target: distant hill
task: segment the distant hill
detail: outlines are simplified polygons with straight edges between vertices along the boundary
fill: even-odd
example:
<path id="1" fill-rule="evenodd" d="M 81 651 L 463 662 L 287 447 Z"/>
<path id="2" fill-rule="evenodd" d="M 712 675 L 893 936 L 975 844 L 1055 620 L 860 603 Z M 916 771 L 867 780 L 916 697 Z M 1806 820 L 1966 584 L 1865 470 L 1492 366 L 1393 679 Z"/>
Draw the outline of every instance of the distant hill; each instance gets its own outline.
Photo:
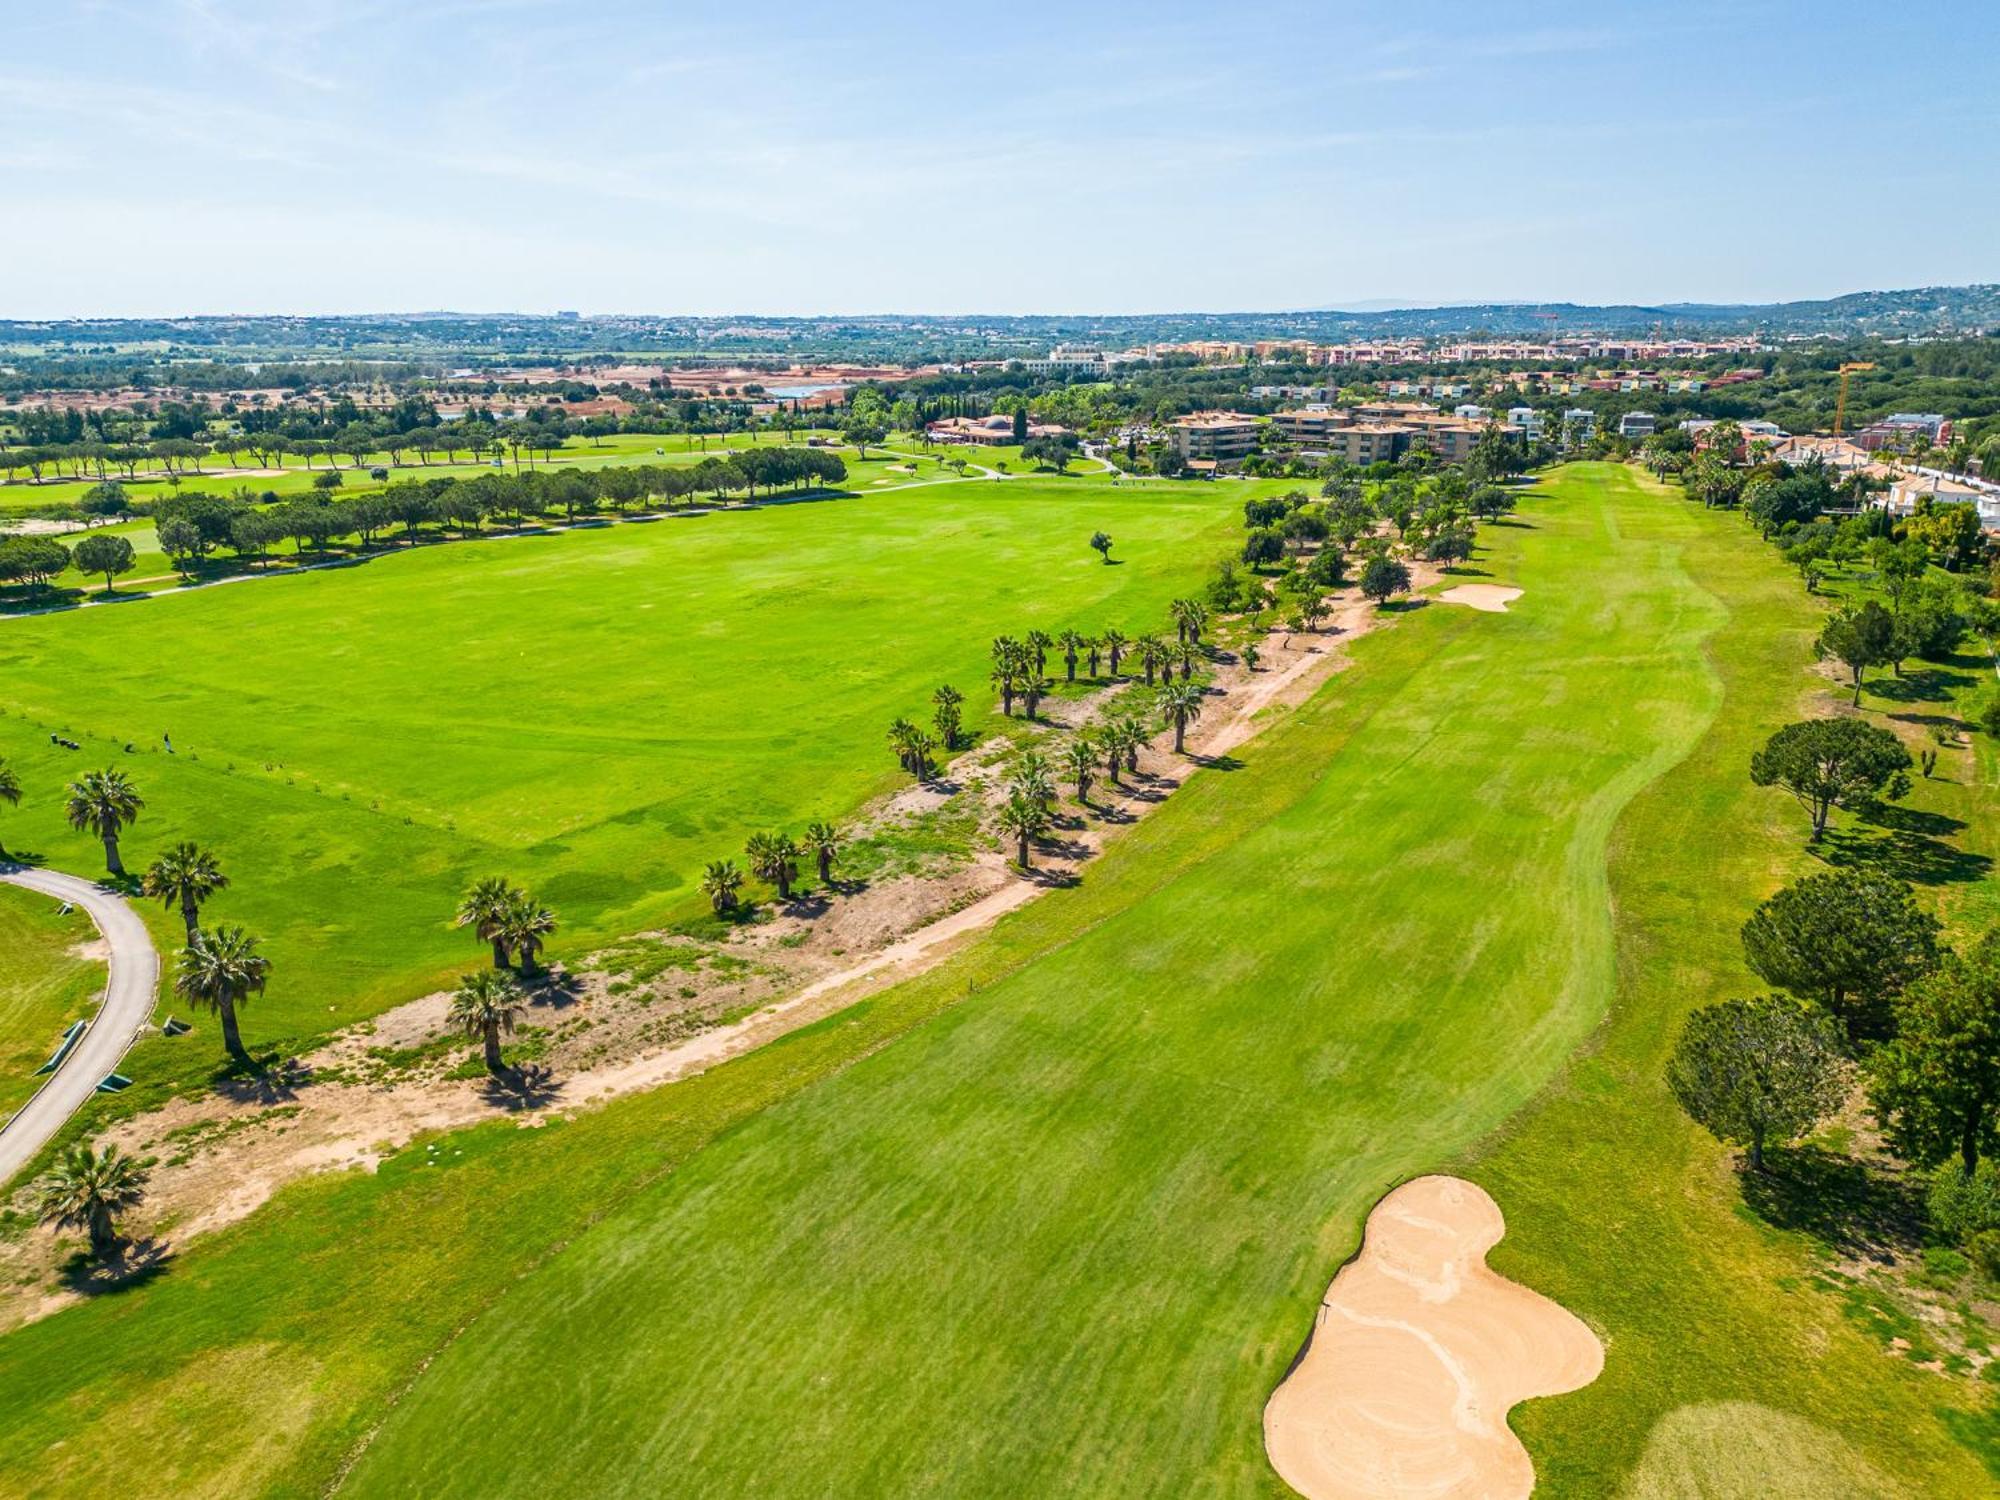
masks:
<path id="1" fill-rule="evenodd" d="M 812 358 L 910 361 L 1026 355 L 1069 340 L 1118 349 L 1158 341 L 1295 339 L 1323 342 L 1488 335 L 1514 337 L 1560 334 L 1720 336 L 1724 334 L 1886 336 L 2000 334 L 2000 284 L 1854 292 L 1830 299 L 1763 304 L 1670 303 L 1656 306 L 1505 302 L 1419 307 L 1356 306 L 1289 311 L 1112 315 L 883 314 L 810 316 L 627 314 L 585 317 L 436 311 L 318 317 L 245 315 L 0 322 L 0 385 L 6 357 L 203 359 L 233 362 L 345 359 L 488 363 L 533 358 L 606 358 L 629 353 L 722 358 L 755 352 Z"/>

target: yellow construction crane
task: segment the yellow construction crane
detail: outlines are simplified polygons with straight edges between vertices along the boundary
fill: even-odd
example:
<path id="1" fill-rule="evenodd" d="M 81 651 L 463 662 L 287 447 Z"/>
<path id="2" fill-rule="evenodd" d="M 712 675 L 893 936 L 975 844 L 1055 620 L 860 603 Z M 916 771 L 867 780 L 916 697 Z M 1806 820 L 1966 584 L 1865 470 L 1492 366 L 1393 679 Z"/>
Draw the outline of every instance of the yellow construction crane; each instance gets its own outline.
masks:
<path id="1" fill-rule="evenodd" d="M 1837 438 L 1843 434 L 1849 377 L 1852 373 L 1875 370 L 1877 366 L 1873 362 L 1846 362 L 1837 367 L 1840 380 L 1833 434 Z"/>

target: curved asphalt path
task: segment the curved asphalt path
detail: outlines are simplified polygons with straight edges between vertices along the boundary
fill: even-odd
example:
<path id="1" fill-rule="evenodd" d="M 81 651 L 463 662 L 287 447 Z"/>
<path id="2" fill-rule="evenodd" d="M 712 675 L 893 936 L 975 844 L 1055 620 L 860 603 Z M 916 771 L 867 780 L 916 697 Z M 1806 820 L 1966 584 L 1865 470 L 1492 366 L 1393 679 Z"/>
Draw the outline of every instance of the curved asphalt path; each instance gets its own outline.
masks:
<path id="1" fill-rule="evenodd" d="M 0 1185 L 8 1182 L 33 1158 L 91 1096 L 102 1079 L 115 1069 L 150 1017 L 156 1001 L 160 969 L 158 953 L 143 922 L 121 895 L 77 876 L 37 868 L 0 864 L 0 881 L 32 890 L 85 909 L 111 948 L 105 998 L 73 1052 L 33 1097 L 0 1130 Z"/>

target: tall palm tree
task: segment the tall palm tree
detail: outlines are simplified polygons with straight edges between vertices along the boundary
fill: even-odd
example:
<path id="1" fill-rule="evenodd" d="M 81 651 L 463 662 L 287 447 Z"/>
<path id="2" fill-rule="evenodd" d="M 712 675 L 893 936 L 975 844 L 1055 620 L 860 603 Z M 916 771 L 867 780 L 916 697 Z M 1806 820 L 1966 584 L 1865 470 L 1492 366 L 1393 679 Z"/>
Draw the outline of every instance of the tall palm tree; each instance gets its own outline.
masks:
<path id="1" fill-rule="evenodd" d="M 142 1203 L 148 1174 L 135 1159 L 108 1144 L 100 1153 L 87 1144 L 73 1147 L 38 1184 L 36 1205 L 40 1221 L 64 1229 L 84 1229 L 89 1237 L 92 1255 L 104 1261 L 116 1243 L 116 1217 Z"/>
<path id="2" fill-rule="evenodd" d="M 744 851 L 752 874 L 775 885 L 780 901 L 789 901 L 790 886 L 797 873 L 797 845 L 784 833 L 758 833 L 748 840 Z"/>
<path id="3" fill-rule="evenodd" d="M 268 980 L 269 960 L 257 952 L 257 939 L 239 927 L 220 927 L 197 933 L 196 940 L 177 955 L 174 992 L 192 1005 L 211 1010 L 220 1017 L 225 1047 L 231 1058 L 247 1066 L 251 1061 L 239 1035 L 236 1008 L 253 994 L 263 994 Z"/>
<path id="4" fill-rule="evenodd" d="M 1123 653 L 1130 644 L 1129 639 L 1119 630 L 1114 627 L 1106 630 L 1100 639 L 1103 646 L 1108 655 L 1108 666 L 1110 675 L 1115 679 L 1120 675 L 1120 664 Z"/>
<path id="5" fill-rule="evenodd" d="M 157 898 L 168 911 L 178 908 L 185 924 L 187 945 L 192 946 L 198 939 L 198 911 L 209 896 L 229 886 L 229 879 L 221 871 L 213 853 L 191 841 L 182 841 L 158 856 L 142 877 L 142 889 L 146 895 Z"/>
<path id="6" fill-rule="evenodd" d="M 1001 692 L 1003 715 L 1011 715 L 1014 697 L 1026 675 L 1026 651 L 1021 644 L 1010 637 L 998 637 L 992 644 L 990 680 Z"/>
<path id="7" fill-rule="evenodd" d="M 20 783 L 16 774 L 4 758 L 0 758 L 0 803 L 4 803 L 11 807 L 18 806 L 22 795 Z M 3 842 L 0 842 L 0 861 L 8 858 Z"/>
<path id="8" fill-rule="evenodd" d="M 1197 607 L 1192 600 L 1183 598 L 1172 600 L 1169 609 L 1170 617 L 1175 624 L 1178 642 L 1186 642 L 1191 638 L 1192 630 L 1193 611 Z"/>
<path id="9" fill-rule="evenodd" d="M 485 1066 L 490 1074 L 499 1075 L 506 1071 L 501 1052 L 501 1037 L 512 1034 L 524 1004 L 518 981 L 506 973 L 490 969 L 464 976 L 454 993 L 448 1014 L 449 1022 L 469 1038 L 482 1042 Z"/>
<path id="10" fill-rule="evenodd" d="M 1078 659 L 1083 650 L 1091 645 L 1090 641 L 1078 631 L 1073 628 L 1062 630 L 1057 642 L 1062 648 L 1066 670 L 1066 681 L 1075 682 Z"/>
<path id="11" fill-rule="evenodd" d="M 1084 637 L 1082 643 L 1086 658 L 1089 676 L 1093 679 L 1099 677 L 1099 662 L 1105 643 L 1101 637 Z"/>
<path id="12" fill-rule="evenodd" d="M 1146 686 L 1150 687 L 1154 685 L 1156 673 L 1167 661 L 1167 647 L 1157 636 L 1149 634 L 1140 638 L 1135 644 L 1134 649 L 1139 656 L 1144 670 Z"/>
<path id="13" fill-rule="evenodd" d="M 1096 742 L 1087 734 L 1079 733 L 1067 741 L 1062 752 L 1063 765 L 1073 781 L 1078 802 L 1087 802 L 1089 791 L 1093 781 L 1100 750 Z"/>
<path id="14" fill-rule="evenodd" d="M 1175 733 L 1174 751 L 1178 754 L 1184 752 L 1184 739 L 1187 725 L 1201 716 L 1205 689 L 1189 681 L 1173 681 L 1164 685 L 1158 699 L 1163 727 L 1170 725 Z"/>
<path id="15" fill-rule="evenodd" d="M 956 750 L 961 726 L 961 707 L 964 701 L 963 695 L 950 684 L 943 684 L 934 692 L 932 700 L 934 705 L 933 726 L 944 749 L 948 753 Z"/>
<path id="16" fill-rule="evenodd" d="M 999 810 L 999 824 L 1002 831 L 1016 838 L 1018 862 L 1023 869 L 1031 868 L 1030 842 L 1047 831 L 1051 817 L 1046 805 L 1038 799 L 1016 792 Z"/>
<path id="17" fill-rule="evenodd" d="M 721 915 L 734 908 L 744 877 L 732 860 L 710 861 L 705 868 L 700 884 L 703 894 L 707 896 L 716 915 Z"/>
<path id="18" fill-rule="evenodd" d="M 68 787 L 65 813 L 70 826 L 80 832 L 92 833 L 100 839 L 104 849 L 107 871 L 116 877 L 126 874 L 119 853 L 119 838 L 123 830 L 137 819 L 145 803 L 122 771 L 108 769 L 86 773 Z"/>
<path id="19" fill-rule="evenodd" d="M 1046 673 L 1046 655 L 1054 642 L 1048 634 L 1038 628 L 1029 632 L 1024 643 L 1028 652 L 1033 658 L 1035 675 L 1039 677 Z"/>
<path id="20" fill-rule="evenodd" d="M 1181 641 L 1171 648 L 1171 660 L 1179 666 L 1182 682 L 1190 680 L 1194 663 L 1204 658 L 1202 648 L 1193 641 Z"/>
<path id="21" fill-rule="evenodd" d="M 506 878 L 494 876 L 479 880 L 464 894 L 457 911 L 455 925 L 473 928 L 478 938 L 491 944 L 493 968 L 500 969 L 507 967 L 510 946 L 503 940 L 503 919 L 510 905 L 520 893 Z"/>
<path id="22" fill-rule="evenodd" d="M 538 904 L 524 892 L 516 891 L 498 918 L 502 943 L 517 953 L 522 972 L 533 972 L 546 938 L 558 929 L 558 917 L 550 908 Z"/>
<path id="23" fill-rule="evenodd" d="M 1014 764 L 1009 779 L 1010 796 L 1026 797 L 1046 807 L 1054 801 L 1055 794 L 1048 759 L 1037 750 L 1029 749 L 1022 752 Z"/>
<path id="24" fill-rule="evenodd" d="M 841 851 L 843 842 L 840 831 L 836 826 L 824 821 L 814 821 L 805 831 L 804 848 L 816 858 L 819 880 L 823 886 L 831 884 L 833 864 Z"/>
<path id="25" fill-rule="evenodd" d="M 1099 732 L 1097 743 L 1105 758 L 1105 766 L 1111 783 L 1115 786 L 1123 787 L 1120 774 L 1125 758 L 1125 722 L 1115 719 L 1106 723 Z"/>

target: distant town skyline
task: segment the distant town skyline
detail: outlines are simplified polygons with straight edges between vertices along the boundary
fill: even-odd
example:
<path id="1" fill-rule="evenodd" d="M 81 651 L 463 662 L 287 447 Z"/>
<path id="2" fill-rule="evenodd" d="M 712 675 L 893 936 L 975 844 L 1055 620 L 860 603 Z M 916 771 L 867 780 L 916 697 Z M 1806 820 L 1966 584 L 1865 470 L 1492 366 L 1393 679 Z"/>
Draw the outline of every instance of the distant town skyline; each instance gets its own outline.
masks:
<path id="1" fill-rule="evenodd" d="M 1995 279 L 2000 103 L 1938 59 L 1984 56 L 2000 38 L 2000 13 L 1926 0 L 1898 7 L 1888 47 L 1879 8 L 1853 3 L 1548 4 L 1525 16 L 1468 5 L 1019 6 L 975 18 L 908 3 L 785 11 L 505 0 L 258 6 L 235 0 L 150 0 L 43 8 L 7 0 L 8 55 L 0 61 L 0 143 L 13 231 L 0 242 L 0 318 L 388 312 L 435 308 L 602 313 L 930 314 L 1371 309 L 1478 303 L 1759 303 Z"/>

